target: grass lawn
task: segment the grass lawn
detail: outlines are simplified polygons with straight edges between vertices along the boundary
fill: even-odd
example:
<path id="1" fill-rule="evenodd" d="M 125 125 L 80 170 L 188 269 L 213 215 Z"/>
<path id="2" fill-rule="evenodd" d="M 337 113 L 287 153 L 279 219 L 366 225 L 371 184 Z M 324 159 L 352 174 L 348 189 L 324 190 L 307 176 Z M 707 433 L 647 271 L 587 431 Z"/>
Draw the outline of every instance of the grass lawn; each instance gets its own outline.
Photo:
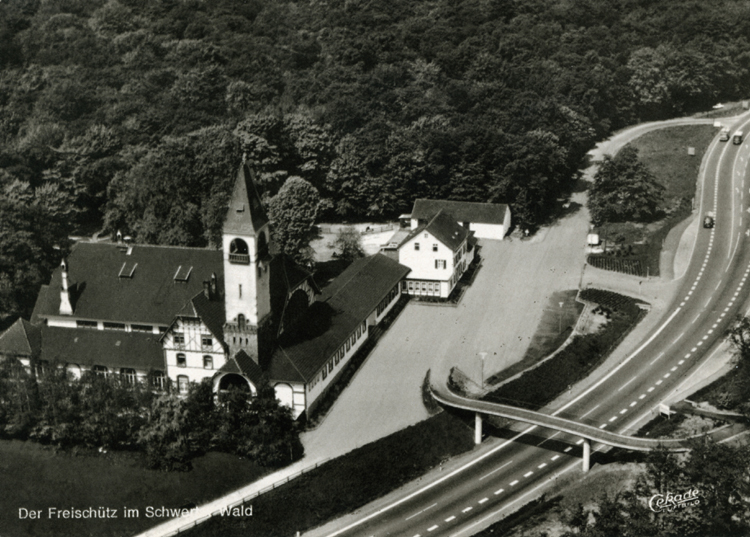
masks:
<path id="1" fill-rule="evenodd" d="M 518 362 L 492 376 L 487 379 L 487 384 L 492 385 L 497 384 L 511 377 L 532 366 L 553 352 L 563 344 L 572 332 L 584 307 L 582 303 L 576 301 L 577 289 L 568 291 L 556 292 L 551 295 L 543 311 L 542 318 L 523 358 Z"/>
<path id="2" fill-rule="evenodd" d="M 240 537 L 287 537 L 320 525 L 354 510 L 390 492 L 394 489 L 422 475 L 445 459 L 473 448 L 472 428 L 451 412 L 447 411 L 353 451 L 253 500 L 251 517 L 216 517 L 183 534 L 192 537 Z"/>
<path id="3" fill-rule="evenodd" d="M 707 148 L 717 133 L 717 129 L 709 124 L 671 127 L 647 133 L 628 144 L 638 149 L 640 159 L 654 175 L 657 181 L 665 187 L 663 209 L 666 217 L 658 221 L 648 224 L 624 223 L 607 223 L 598 229 L 601 238 L 609 245 L 619 244 L 620 249 L 629 253 L 621 257 L 607 256 L 589 256 L 589 264 L 611 270 L 619 270 L 619 265 L 625 266 L 624 270 L 639 270 L 641 276 L 649 275 L 658 276 L 662 243 L 671 229 L 691 214 L 697 179 L 702 158 Z M 638 269 L 619 263 L 613 263 L 608 259 L 617 259 L 638 261 Z M 688 156 L 687 147 L 695 147 L 695 156 Z"/>
<path id="4" fill-rule="evenodd" d="M 200 504 L 234 490 L 265 475 L 268 470 L 232 455 L 217 453 L 210 453 L 193 461 L 193 471 L 168 473 L 144 469 L 140 454 L 119 452 L 106 454 L 88 453 L 84 455 L 58 451 L 32 442 L 0 441 L 0 533 L 4 537 L 26 537 L 131 536 L 164 520 L 145 517 L 145 507 L 150 506 L 180 507 L 191 503 Z M 71 519 L 49 520 L 47 516 L 49 507 L 61 509 L 111 508 L 118 509 L 118 519 Z M 19 508 L 43 509 L 43 518 L 39 520 L 18 520 Z M 139 509 L 139 518 L 123 518 L 122 509 L 126 507 Z"/>
<path id="5" fill-rule="evenodd" d="M 586 289 L 581 292 L 580 299 L 586 301 L 598 304 L 607 311 L 608 320 L 597 332 L 583 335 L 576 335 L 571 342 L 554 357 L 486 395 L 483 400 L 505 404 L 510 404 L 533 409 L 539 409 L 551 401 L 570 386 L 584 378 L 600 364 L 625 336 L 644 316 L 645 312 L 637 306 L 640 301 L 613 292 L 595 289 Z"/>

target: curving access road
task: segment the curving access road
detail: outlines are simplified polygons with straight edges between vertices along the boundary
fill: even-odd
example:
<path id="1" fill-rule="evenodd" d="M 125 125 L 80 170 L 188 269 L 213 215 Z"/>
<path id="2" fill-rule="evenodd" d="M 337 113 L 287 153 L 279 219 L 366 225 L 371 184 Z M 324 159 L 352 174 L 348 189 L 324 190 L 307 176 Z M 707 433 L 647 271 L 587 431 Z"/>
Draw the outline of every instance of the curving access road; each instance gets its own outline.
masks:
<path id="1" fill-rule="evenodd" d="M 623 434 L 648 418 L 654 409 L 706 360 L 711 360 L 712 347 L 726 330 L 748 296 L 750 269 L 750 196 L 750 182 L 746 177 L 750 145 L 719 142 L 717 137 L 710 145 L 704 158 L 700 180 L 700 216 L 711 210 L 717 215 L 714 229 L 701 229 L 695 243 L 688 270 L 680 280 L 679 290 L 660 323 L 649 332 L 639 347 L 580 394 L 551 414 L 592 425 L 600 429 Z M 579 471 L 583 438 L 535 425 L 509 435 L 508 440 L 480 454 L 465 464 L 416 489 L 412 488 L 386 502 L 378 502 L 309 534 L 336 536 L 469 536 L 517 509 L 566 471 Z M 750 131 L 750 117 L 742 116 L 731 128 Z"/>

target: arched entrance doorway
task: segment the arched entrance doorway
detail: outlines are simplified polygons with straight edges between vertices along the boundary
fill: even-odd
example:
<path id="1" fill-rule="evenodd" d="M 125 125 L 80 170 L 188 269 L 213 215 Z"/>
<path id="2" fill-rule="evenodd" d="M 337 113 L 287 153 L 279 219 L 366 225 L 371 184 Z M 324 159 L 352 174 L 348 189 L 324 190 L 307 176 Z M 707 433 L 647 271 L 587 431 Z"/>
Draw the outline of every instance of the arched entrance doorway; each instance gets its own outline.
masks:
<path id="1" fill-rule="evenodd" d="M 235 373 L 227 373 L 217 377 L 214 381 L 214 392 L 217 393 L 233 389 L 237 389 L 250 392 L 253 396 L 257 394 L 255 387 L 245 376 Z"/>

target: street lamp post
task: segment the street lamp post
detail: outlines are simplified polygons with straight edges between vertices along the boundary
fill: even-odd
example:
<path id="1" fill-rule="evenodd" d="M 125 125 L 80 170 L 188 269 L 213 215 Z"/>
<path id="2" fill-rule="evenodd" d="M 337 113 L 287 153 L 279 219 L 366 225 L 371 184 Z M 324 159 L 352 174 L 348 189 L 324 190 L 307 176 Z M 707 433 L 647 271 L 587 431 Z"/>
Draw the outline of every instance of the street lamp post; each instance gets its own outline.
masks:
<path id="1" fill-rule="evenodd" d="M 480 352 L 479 355 L 480 355 L 481 363 L 481 389 L 484 390 L 484 364 L 487 353 L 488 352 Z"/>
<path id="2" fill-rule="evenodd" d="M 565 302 L 559 302 L 559 307 L 560 307 L 558 319 L 559 319 L 559 334 L 561 334 L 562 328 L 561 330 L 562 314 L 562 310 L 564 303 Z"/>

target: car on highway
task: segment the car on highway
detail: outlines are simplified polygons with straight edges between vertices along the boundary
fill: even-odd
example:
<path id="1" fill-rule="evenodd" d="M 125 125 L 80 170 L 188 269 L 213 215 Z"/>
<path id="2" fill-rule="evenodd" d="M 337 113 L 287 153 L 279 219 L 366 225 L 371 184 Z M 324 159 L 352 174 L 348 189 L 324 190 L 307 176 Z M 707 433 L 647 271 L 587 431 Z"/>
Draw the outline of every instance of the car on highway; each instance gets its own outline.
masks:
<path id="1" fill-rule="evenodd" d="M 720 133 L 720 141 L 728 141 L 730 137 L 730 129 L 727 127 L 723 127 Z"/>
<path id="2" fill-rule="evenodd" d="M 704 218 L 703 223 L 703 227 L 706 228 L 713 228 L 715 223 L 715 219 L 714 214 L 713 212 L 708 212 Z"/>

